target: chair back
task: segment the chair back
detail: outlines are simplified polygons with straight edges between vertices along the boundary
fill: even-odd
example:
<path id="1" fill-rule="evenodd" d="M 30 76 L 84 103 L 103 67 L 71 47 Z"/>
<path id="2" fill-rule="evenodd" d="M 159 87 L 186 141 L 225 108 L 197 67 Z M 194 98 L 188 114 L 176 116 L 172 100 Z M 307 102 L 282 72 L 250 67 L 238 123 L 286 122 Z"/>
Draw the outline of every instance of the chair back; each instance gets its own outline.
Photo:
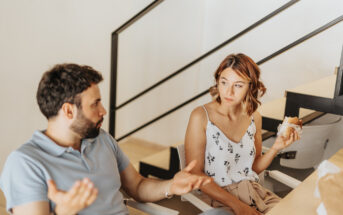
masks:
<path id="1" fill-rule="evenodd" d="M 181 144 L 177 146 L 178 156 L 179 154 L 180 168 L 181 170 L 185 168 L 186 167 L 185 152 L 184 144 Z"/>
<path id="2" fill-rule="evenodd" d="M 285 149 L 281 152 L 280 165 L 286 167 L 297 169 L 304 169 L 316 167 L 322 160 L 324 154 L 325 148 L 329 141 L 331 132 L 335 126 L 337 126 L 341 119 L 341 117 L 339 117 L 326 124 L 303 126 L 301 138 L 290 146 Z"/>

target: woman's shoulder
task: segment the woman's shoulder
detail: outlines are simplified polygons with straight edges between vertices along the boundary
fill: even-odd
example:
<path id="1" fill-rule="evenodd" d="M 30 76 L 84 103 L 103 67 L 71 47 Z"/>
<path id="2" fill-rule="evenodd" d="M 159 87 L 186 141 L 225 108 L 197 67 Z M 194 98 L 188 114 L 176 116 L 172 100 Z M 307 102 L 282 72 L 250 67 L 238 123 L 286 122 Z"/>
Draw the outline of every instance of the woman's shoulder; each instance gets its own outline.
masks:
<path id="1" fill-rule="evenodd" d="M 252 116 L 254 120 L 256 125 L 261 125 L 262 123 L 262 117 L 260 113 L 256 110 L 252 115 Z"/>
<path id="2" fill-rule="evenodd" d="M 206 118 L 206 112 L 204 108 L 205 108 L 203 104 L 202 106 L 199 106 L 194 109 L 193 110 L 191 113 L 191 118 L 195 118 L 199 119 Z"/>
<path id="3" fill-rule="evenodd" d="M 193 110 L 190 117 L 191 119 L 196 120 L 202 122 L 207 122 L 208 118 L 208 113 L 211 109 L 211 103 L 208 103 L 197 107 L 194 109 Z"/>

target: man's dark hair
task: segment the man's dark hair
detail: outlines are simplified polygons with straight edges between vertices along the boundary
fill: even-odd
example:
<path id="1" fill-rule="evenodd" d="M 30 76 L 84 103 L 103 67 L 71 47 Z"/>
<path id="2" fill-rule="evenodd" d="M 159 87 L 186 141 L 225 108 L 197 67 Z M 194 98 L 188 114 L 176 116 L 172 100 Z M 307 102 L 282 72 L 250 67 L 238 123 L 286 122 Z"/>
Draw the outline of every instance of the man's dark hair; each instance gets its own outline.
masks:
<path id="1" fill-rule="evenodd" d="M 103 80 L 102 75 L 91 67 L 89 66 L 83 66 L 75 64 L 57 64 L 52 69 L 44 73 L 40 81 L 36 95 L 38 104 L 41 111 L 47 119 L 57 116 L 58 112 L 64 103 L 68 103 L 75 104 L 79 109 L 81 106 L 81 99 L 79 94 L 91 86 L 91 84 L 97 84 Z"/>

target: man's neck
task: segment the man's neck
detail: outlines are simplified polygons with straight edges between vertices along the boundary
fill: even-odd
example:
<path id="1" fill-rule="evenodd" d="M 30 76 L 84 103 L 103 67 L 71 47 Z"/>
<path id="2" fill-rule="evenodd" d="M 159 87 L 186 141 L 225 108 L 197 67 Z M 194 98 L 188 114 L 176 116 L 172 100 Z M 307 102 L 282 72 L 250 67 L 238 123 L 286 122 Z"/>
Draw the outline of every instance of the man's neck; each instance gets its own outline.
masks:
<path id="1" fill-rule="evenodd" d="M 52 140 L 58 145 L 64 147 L 71 147 L 76 150 L 78 150 L 80 151 L 81 142 L 81 138 L 76 134 L 68 128 L 65 128 L 68 126 L 59 126 L 58 124 L 52 123 L 49 122 L 48 125 L 46 132 L 45 130 L 45 135 L 49 137 Z"/>

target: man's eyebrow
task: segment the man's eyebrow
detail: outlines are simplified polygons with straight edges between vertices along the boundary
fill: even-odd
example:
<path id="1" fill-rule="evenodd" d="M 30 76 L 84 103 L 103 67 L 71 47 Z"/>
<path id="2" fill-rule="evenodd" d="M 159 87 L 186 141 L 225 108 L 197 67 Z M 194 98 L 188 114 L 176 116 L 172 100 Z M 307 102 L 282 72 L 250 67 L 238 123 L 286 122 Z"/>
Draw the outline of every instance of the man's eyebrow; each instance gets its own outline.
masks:
<path id="1" fill-rule="evenodd" d="M 94 104 L 101 101 L 101 98 L 99 98 L 95 100 L 94 103 Z"/>

